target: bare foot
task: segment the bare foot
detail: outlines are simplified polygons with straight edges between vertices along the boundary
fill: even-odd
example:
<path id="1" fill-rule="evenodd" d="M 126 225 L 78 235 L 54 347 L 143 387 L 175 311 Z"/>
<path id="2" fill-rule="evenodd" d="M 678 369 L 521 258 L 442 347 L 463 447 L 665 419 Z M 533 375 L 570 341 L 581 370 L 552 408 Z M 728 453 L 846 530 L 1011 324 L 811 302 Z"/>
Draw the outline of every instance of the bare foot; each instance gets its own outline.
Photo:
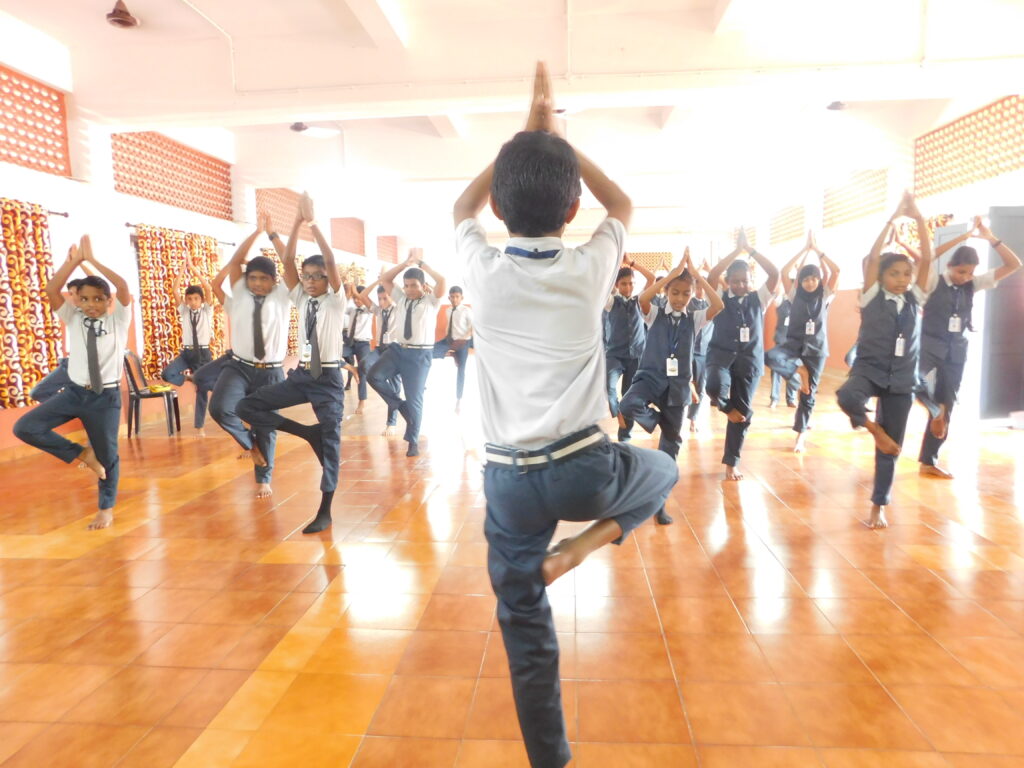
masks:
<path id="1" fill-rule="evenodd" d="M 248 453 L 252 460 L 255 466 L 262 467 L 266 467 L 268 464 L 266 459 L 263 455 L 258 446 L 254 444 Z"/>
<path id="2" fill-rule="evenodd" d="M 193 438 L 197 439 L 206 438 L 205 428 L 196 428 L 192 436 Z"/>
<path id="3" fill-rule="evenodd" d="M 866 526 L 871 529 L 883 529 L 888 527 L 888 522 L 885 515 L 885 509 L 883 506 L 873 505 L 869 519 L 865 522 Z"/>
<path id="4" fill-rule="evenodd" d="M 772 399 L 774 400 L 770 400 L 768 407 L 773 410 L 777 408 L 778 402 L 779 401 Z"/>
<path id="5" fill-rule="evenodd" d="M 953 479 L 953 475 L 948 471 L 936 465 L 921 464 L 919 470 L 919 474 L 923 476 L 929 476 L 944 479 Z"/>
<path id="6" fill-rule="evenodd" d="M 900 447 L 884 430 L 880 425 L 873 421 L 869 421 L 865 424 L 865 428 L 871 433 L 874 438 L 877 449 L 884 454 L 898 456 L 900 452 Z"/>
<path id="7" fill-rule="evenodd" d="M 381 434 L 382 436 L 387 437 L 394 437 L 397 433 L 397 426 L 393 425 L 387 425 Z"/>
<path id="8" fill-rule="evenodd" d="M 455 413 L 460 415 L 461 411 L 461 400 L 457 400 L 455 408 Z"/>
<path id="9" fill-rule="evenodd" d="M 809 375 L 805 366 L 802 366 L 798 369 L 801 374 L 800 379 L 801 382 L 800 387 L 800 392 L 806 395 L 810 395 Z"/>
<path id="10" fill-rule="evenodd" d="M 725 481 L 738 481 L 743 479 L 743 475 L 733 466 L 725 465 Z"/>
<path id="11" fill-rule="evenodd" d="M 361 400 L 358 403 L 357 407 L 352 415 L 361 415 L 364 411 L 364 405 L 365 401 Z"/>
<path id="12" fill-rule="evenodd" d="M 94 518 L 87 527 L 88 530 L 97 530 L 107 528 L 111 526 L 113 521 L 113 512 L 110 508 L 103 510 L 99 510 Z"/>
<path id="13" fill-rule="evenodd" d="M 258 483 L 256 489 L 256 499 L 263 499 L 270 498 L 273 492 L 269 483 Z"/>
<path id="14" fill-rule="evenodd" d="M 940 411 L 939 415 L 930 420 L 929 428 L 931 435 L 937 439 L 941 440 L 946 438 L 948 431 L 948 417 L 946 405 L 940 405 Z"/>
<path id="15" fill-rule="evenodd" d="M 804 452 L 805 448 L 806 433 L 798 433 L 794 446 L 793 451 L 796 453 L 800 453 Z"/>
<path id="16" fill-rule="evenodd" d="M 622 529 L 614 519 L 604 519 L 595 522 L 575 536 L 561 540 L 558 544 L 550 548 L 541 566 L 541 572 L 545 585 L 549 585 L 585 560 L 587 556 L 597 549 L 621 537 Z"/>
<path id="17" fill-rule="evenodd" d="M 617 417 L 618 423 L 620 428 L 624 430 L 627 429 L 627 426 L 624 415 L 620 412 Z"/>
<path id="18" fill-rule="evenodd" d="M 86 446 L 80 454 L 78 458 L 81 463 L 97 475 L 98 478 L 102 480 L 106 479 L 106 471 L 102 464 L 100 463 L 93 450 L 90 446 Z"/>
<path id="19" fill-rule="evenodd" d="M 690 420 L 689 429 L 690 433 L 697 433 L 698 429 L 697 424 L 695 420 Z"/>
<path id="20" fill-rule="evenodd" d="M 251 458 L 251 455 L 249 451 L 242 451 L 237 455 L 236 460 L 246 460 Z"/>
<path id="21" fill-rule="evenodd" d="M 728 420 L 733 423 L 742 423 L 746 421 L 746 417 L 735 408 L 726 413 L 726 415 Z"/>

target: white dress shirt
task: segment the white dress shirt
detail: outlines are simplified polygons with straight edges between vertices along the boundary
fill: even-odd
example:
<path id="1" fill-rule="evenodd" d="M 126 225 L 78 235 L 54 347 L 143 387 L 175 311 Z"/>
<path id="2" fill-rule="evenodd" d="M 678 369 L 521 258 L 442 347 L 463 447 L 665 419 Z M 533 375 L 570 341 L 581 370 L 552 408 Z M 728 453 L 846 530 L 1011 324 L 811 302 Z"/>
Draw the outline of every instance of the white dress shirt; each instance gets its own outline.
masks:
<path id="1" fill-rule="evenodd" d="M 484 437 L 490 443 L 534 450 L 592 425 L 608 416 L 602 312 L 622 259 L 626 233 L 623 224 L 609 217 L 602 222 L 586 245 L 566 248 L 559 238 L 511 238 L 507 245 L 529 251 L 556 251 L 554 258 L 534 258 L 508 254 L 488 244 L 483 226 L 475 218 L 462 221 L 456 229 L 456 250 L 465 265 L 466 282 L 475 299 L 474 335 Z"/>
<path id="2" fill-rule="evenodd" d="M 212 332 L 213 306 L 204 302 L 196 312 L 197 318 L 197 329 L 198 345 L 203 346 L 210 346 Z M 179 306 L 179 314 L 181 322 L 183 345 L 187 347 L 192 346 L 192 330 L 190 316 L 193 311 L 184 303 Z"/>
<path id="3" fill-rule="evenodd" d="M 395 321 L 397 314 L 394 304 L 386 309 L 381 308 L 378 304 L 372 304 L 371 311 L 373 315 L 377 318 L 377 324 L 378 344 L 383 345 L 394 343 L 398 340 L 395 331 Z M 387 332 L 382 335 L 381 333 L 385 316 L 388 318 L 388 325 Z"/>
<path id="4" fill-rule="evenodd" d="M 132 311 L 115 298 L 111 312 L 98 318 L 97 352 L 102 381 L 105 386 L 118 386 L 122 375 L 124 357 L 132 318 Z M 58 317 L 64 322 L 68 330 L 69 352 L 68 374 L 71 381 L 83 387 L 90 386 L 87 346 L 87 334 L 91 332 L 85 323 L 86 317 L 83 312 L 66 300 L 57 312 Z"/>
<path id="5" fill-rule="evenodd" d="M 974 276 L 970 282 L 973 282 L 974 291 L 990 290 L 996 286 L 998 281 L 995 276 L 995 270 L 991 270 L 979 275 Z M 927 278 L 927 287 L 925 293 L 926 298 L 934 292 L 938 284 L 939 276 L 936 270 L 932 269 Z M 947 286 L 953 287 L 953 284 L 947 272 L 943 270 L 941 275 Z"/>
<path id="6" fill-rule="evenodd" d="M 699 309 L 688 312 L 686 308 L 678 312 L 672 311 L 670 304 L 659 305 L 652 303 L 651 308 L 645 318 L 645 323 L 648 327 L 652 326 L 657 317 L 658 313 L 662 312 L 667 315 L 679 317 L 687 315 L 692 315 L 693 325 L 693 331 L 695 335 L 710 322 L 707 319 L 708 308 Z"/>
<path id="7" fill-rule="evenodd" d="M 363 341 L 370 342 L 373 337 L 373 312 L 353 302 L 349 302 L 346 308 L 346 329 L 352 331 L 353 316 L 355 320 L 354 334 L 350 337 L 355 341 Z"/>
<path id="8" fill-rule="evenodd" d="M 446 309 L 445 327 L 446 335 L 450 329 L 450 337 L 454 340 L 469 340 L 473 336 L 472 313 L 472 308 L 464 304 L 460 304 L 458 308 L 454 308 L 449 305 Z M 452 319 L 454 316 L 454 324 Z"/>
<path id="9" fill-rule="evenodd" d="M 432 346 L 435 341 L 435 332 L 439 299 L 431 292 L 425 292 L 422 298 L 414 300 L 407 299 L 401 286 L 397 285 L 393 288 L 392 297 L 395 307 L 395 312 L 392 317 L 395 329 L 394 337 L 397 342 L 404 345 L 423 346 Z M 412 314 L 412 336 L 407 339 L 404 334 L 406 313 L 411 310 Z"/>
<path id="10" fill-rule="evenodd" d="M 253 315 L 255 306 L 253 294 L 247 289 L 245 275 L 232 286 L 232 294 L 225 299 L 224 306 L 230 321 L 232 353 L 246 361 L 278 363 L 283 361 L 287 353 L 291 302 L 288 289 L 283 283 L 278 283 L 265 298 L 261 312 L 261 321 L 265 352 L 264 358 L 258 359 L 254 356 Z"/>
<path id="11" fill-rule="evenodd" d="M 319 346 L 321 363 L 337 362 L 343 360 L 343 332 L 347 316 L 347 299 L 343 293 L 335 293 L 330 287 L 324 295 L 313 298 L 306 294 L 300 281 L 290 293 L 290 298 L 297 310 L 299 353 L 301 358 L 308 340 L 306 327 L 308 306 L 311 302 L 317 302 L 319 306 L 316 318 L 317 338 Z"/>
<path id="12" fill-rule="evenodd" d="M 865 308 L 877 295 L 879 290 L 883 290 L 884 295 L 887 300 L 891 299 L 896 303 L 897 313 L 901 313 L 903 309 L 906 299 L 904 294 L 895 294 L 881 289 L 881 283 L 877 281 L 866 289 L 862 291 L 858 299 L 859 308 Z M 923 306 L 923 304 L 928 298 L 915 281 L 908 290 L 915 298 L 919 306 Z"/>
<path id="13" fill-rule="evenodd" d="M 762 313 L 765 313 L 774 300 L 774 292 L 768 289 L 767 285 L 763 284 L 756 292 L 760 302 Z M 726 293 L 728 298 L 737 298 L 730 288 Z M 745 303 L 746 297 L 750 295 L 749 292 L 741 297 L 741 304 Z"/>

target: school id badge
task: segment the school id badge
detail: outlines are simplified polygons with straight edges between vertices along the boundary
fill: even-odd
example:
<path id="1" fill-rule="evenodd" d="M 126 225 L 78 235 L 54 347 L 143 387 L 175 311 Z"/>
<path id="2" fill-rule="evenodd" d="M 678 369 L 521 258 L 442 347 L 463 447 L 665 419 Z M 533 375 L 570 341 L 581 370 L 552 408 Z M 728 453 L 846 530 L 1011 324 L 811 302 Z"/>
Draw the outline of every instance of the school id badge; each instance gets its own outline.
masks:
<path id="1" fill-rule="evenodd" d="M 805 335 L 814 335 L 816 327 L 814 320 L 808 320 L 805 325 Z"/>
<path id="2" fill-rule="evenodd" d="M 895 357 L 905 357 L 906 340 L 904 336 L 900 335 L 896 340 L 895 349 L 894 353 Z"/>
<path id="3" fill-rule="evenodd" d="M 961 318 L 957 315 L 953 315 L 949 318 L 948 331 L 951 333 L 961 333 L 962 327 Z"/>
<path id="4" fill-rule="evenodd" d="M 310 361 L 312 352 L 312 347 L 311 343 L 307 342 L 303 346 L 302 353 L 300 358 L 301 362 L 306 363 Z"/>
<path id="5" fill-rule="evenodd" d="M 750 327 L 745 325 L 740 327 L 739 332 L 739 338 L 741 343 L 750 343 Z"/>
<path id="6" fill-rule="evenodd" d="M 677 377 L 679 374 L 679 360 L 673 356 L 666 359 L 666 375 L 669 377 Z"/>

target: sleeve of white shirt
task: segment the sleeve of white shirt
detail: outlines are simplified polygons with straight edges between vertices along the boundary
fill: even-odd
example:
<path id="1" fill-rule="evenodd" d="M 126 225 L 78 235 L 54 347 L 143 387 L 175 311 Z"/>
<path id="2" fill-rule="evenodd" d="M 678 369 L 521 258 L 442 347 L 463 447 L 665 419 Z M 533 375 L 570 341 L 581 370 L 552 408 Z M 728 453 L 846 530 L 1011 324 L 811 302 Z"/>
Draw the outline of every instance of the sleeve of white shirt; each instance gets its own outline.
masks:
<path id="1" fill-rule="evenodd" d="M 400 305 L 405 300 L 405 296 L 403 287 L 397 284 L 393 288 L 391 296 L 392 296 L 393 301 L 396 305 Z"/>
<path id="2" fill-rule="evenodd" d="M 858 304 L 860 308 L 866 307 L 877 295 L 880 289 L 880 284 L 876 281 L 869 286 L 863 289 L 858 298 Z"/>
<path id="3" fill-rule="evenodd" d="M 912 294 L 918 303 L 922 305 L 927 301 L 928 295 L 915 283 L 911 286 L 910 290 Z"/>
<path id="4" fill-rule="evenodd" d="M 270 297 L 277 305 L 288 306 L 291 304 L 291 293 L 283 281 L 275 284 L 275 288 L 271 292 Z M 295 288 L 301 288 L 301 282 Z"/>
<path id="5" fill-rule="evenodd" d="M 693 320 L 693 327 L 695 335 L 709 323 L 707 317 L 708 311 L 707 307 L 702 309 L 695 310 L 691 313 Z"/>
<path id="6" fill-rule="evenodd" d="M 293 304 L 297 307 L 301 298 L 304 294 L 304 290 L 300 281 L 289 293 L 289 298 L 292 304 Z"/>
<path id="7" fill-rule="evenodd" d="M 77 309 L 68 301 L 66 300 L 57 311 L 56 313 L 61 320 L 67 325 L 69 324 L 74 317 Z"/>
<path id="8" fill-rule="evenodd" d="M 930 296 L 937 287 L 940 276 L 940 271 L 936 268 L 937 264 L 933 263 L 930 270 L 926 281 L 925 294 L 926 296 Z"/>
<path id="9" fill-rule="evenodd" d="M 995 270 L 991 270 L 979 276 L 975 276 L 973 279 L 974 289 L 977 291 L 988 290 L 996 287 L 998 281 L 995 275 Z"/>
<path id="10" fill-rule="evenodd" d="M 614 294 L 609 295 L 604 307 L 604 311 L 610 311 L 614 303 Z"/>
<path id="11" fill-rule="evenodd" d="M 481 257 L 501 255 L 499 251 L 487 242 L 486 231 L 478 219 L 472 218 L 460 222 L 455 231 L 456 249 L 456 254 L 463 264 L 463 271 L 468 286 L 473 286 L 477 280 L 479 261 Z"/>
<path id="12" fill-rule="evenodd" d="M 440 300 L 433 291 L 429 291 L 424 294 L 424 300 L 428 306 L 435 307 L 439 306 Z"/>
<path id="13" fill-rule="evenodd" d="M 113 301 L 114 309 L 113 307 L 112 317 L 114 325 L 122 334 L 126 334 L 130 326 L 132 318 L 132 310 L 131 306 L 125 306 L 119 301 Z"/>
<path id="14" fill-rule="evenodd" d="M 231 285 L 231 292 L 225 296 L 225 299 L 223 305 L 226 310 L 230 310 L 234 302 L 235 296 L 240 296 L 242 291 L 246 290 L 246 285 L 245 278 L 244 276 Z"/>
<path id="15" fill-rule="evenodd" d="M 624 225 L 618 220 L 608 216 L 597 228 L 589 241 L 581 248 L 592 258 L 599 260 L 594 269 L 607 270 L 602 274 L 607 276 L 607 280 L 602 280 L 610 294 L 614 284 L 618 266 L 622 261 L 625 245 L 626 231 Z"/>
<path id="16" fill-rule="evenodd" d="M 661 311 L 661 307 L 656 304 L 652 303 L 649 311 L 644 318 L 645 323 L 649 327 L 653 324 L 657 317 L 657 313 Z"/>
<path id="17" fill-rule="evenodd" d="M 774 291 L 771 291 L 765 283 L 758 289 L 757 294 L 760 301 L 762 312 L 763 314 L 771 306 L 774 295 Z"/>

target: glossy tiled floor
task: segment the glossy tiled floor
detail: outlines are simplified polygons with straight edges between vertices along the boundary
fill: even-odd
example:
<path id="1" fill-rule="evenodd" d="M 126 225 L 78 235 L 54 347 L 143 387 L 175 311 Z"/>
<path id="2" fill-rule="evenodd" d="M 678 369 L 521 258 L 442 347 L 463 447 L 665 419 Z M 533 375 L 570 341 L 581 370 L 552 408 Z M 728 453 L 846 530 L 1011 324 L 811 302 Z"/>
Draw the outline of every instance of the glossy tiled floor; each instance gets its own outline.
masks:
<path id="1" fill-rule="evenodd" d="M 424 456 L 407 461 L 400 443 L 377 438 L 382 409 L 374 402 L 365 417 L 346 420 L 342 475 L 332 532 L 313 540 L 297 532 L 317 502 L 318 469 L 306 447 L 287 437 L 280 440 L 273 501 L 253 500 L 251 473 L 215 425 L 206 439 L 169 439 L 154 425 L 138 440 L 122 440 L 123 490 L 116 526 L 99 534 L 83 531 L 95 494 L 87 474 L 36 455 L 0 465 L 0 763 L 3 767 L 148 768 L 525 766 L 486 572 L 477 424 L 472 403 L 460 420 L 450 416 L 450 369 L 432 374 Z M 789 410 L 758 412 L 747 447 L 747 481 L 726 487 L 718 481 L 721 419 L 682 449 L 680 481 L 668 506 L 678 522 L 667 529 L 648 524 L 621 548 L 604 551 L 550 590 L 561 636 L 566 716 L 578 766 L 640 766 L 890 768 L 1021 768 L 1024 764 L 1024 487 L 1019 435 L 956 424 L 946 457 L 959 473 L 954 482 L 918 479 L 914 458 L 923 420 L 915 413 L 888 531 L 872 533 L 858 524 L 866 503 L 871 457 L 867 435 L 851 433 L 826 392 L 807 456 L 790 454 Z"/>

